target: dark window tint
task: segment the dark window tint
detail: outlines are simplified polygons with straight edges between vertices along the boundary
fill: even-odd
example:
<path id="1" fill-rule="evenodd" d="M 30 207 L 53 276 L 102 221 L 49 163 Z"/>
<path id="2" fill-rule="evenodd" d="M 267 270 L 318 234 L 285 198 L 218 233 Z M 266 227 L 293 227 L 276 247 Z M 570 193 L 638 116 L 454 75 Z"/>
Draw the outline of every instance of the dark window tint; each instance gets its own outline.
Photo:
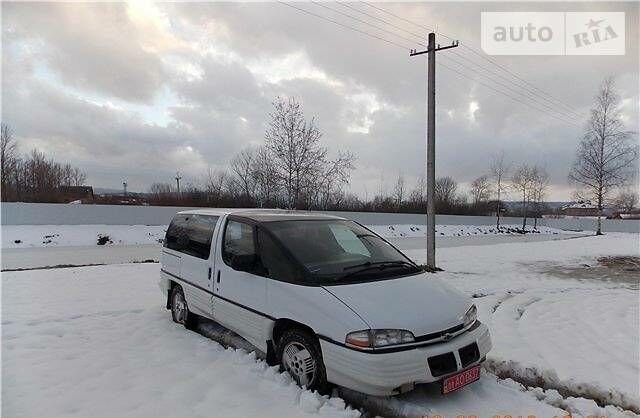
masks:
<path id="1" fill-rule="evenodd" d="M 260 259 L 264 271 L 264 275 L 273 279 L 295 283 L 302 280 L 302 273 L 295 263 L 290 260 L 278 244 L 268 233 L 261 229 L 258 229 L 258 242 Z"/>
<path id="2" fill-rule="evenodd" d="M 231 220 L 227 222 L 224 237 L 224 242 L 222 255 L 225 262 L 229 265 L 231 264 L 233 258 L 237 256 L 246 256 L 255 255 L 256 252 L 254 242 L 253 227 L 247 224 Z"/>
<path id="3" fill-rule="evenodd" d="M 198 215 L 177 215 L 168 228 L 164 246 L 171 249 L 196 257 L 204 259 L 209 259 L 214 229 L 218 220 L 218 216 Z"/>
<path id="4" fill-rule="evenodd" d="M 182 251 L 188 247 L 188 234 L 187 225 L 189 216 L 185 215 L 176 215 L 169 226 L 166 235 L 164 243 L 164 247 L 178 251 Z"/>

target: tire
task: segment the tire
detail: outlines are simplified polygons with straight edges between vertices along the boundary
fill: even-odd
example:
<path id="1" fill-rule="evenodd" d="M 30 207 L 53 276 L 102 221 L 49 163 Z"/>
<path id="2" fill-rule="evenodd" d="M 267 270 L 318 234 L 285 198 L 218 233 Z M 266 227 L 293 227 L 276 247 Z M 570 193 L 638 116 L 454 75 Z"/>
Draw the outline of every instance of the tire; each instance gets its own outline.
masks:
<path id="1" fill-rule="evenodd" d="M 186 329 L 192 330 L 196 328 L 197 316 L 189 311 L 186 299 L 183 290 L 180 285 L 175 285 L 171 292 L 171 311 L 173 322 L 184 325 Z"/>
<path id="2" fill-rule="evenodd" d="M 293 328 L 284 332 L 278 342 L 276 350 L 276 358 L 280 365 L 281 371 L 287 371 L 299 385 L 313 391 L 315 390 L 322 394 L 328 393 L 330 386 L 326 379 L 326 370 L 323 361 L 319 344 L 316 338 L 308 332 L 301 329 Z"/>

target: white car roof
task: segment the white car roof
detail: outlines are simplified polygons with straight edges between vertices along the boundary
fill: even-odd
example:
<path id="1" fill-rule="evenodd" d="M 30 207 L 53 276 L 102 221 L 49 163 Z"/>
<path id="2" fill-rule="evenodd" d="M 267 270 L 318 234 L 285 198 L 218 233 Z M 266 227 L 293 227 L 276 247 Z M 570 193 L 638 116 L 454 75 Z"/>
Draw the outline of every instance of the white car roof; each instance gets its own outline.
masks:
<path id="1" fill-rule="evenodd" d="M 283 220 L 318 220 L 327 219 L 345 220 L 345 218 L 320 212 L 304 211 L 277 209 L 236 208 L 203 208 L 199 209 L 178 212 L 178 214 L 195 214 L 219 216 L 228 215 L 235 215 L 250 219 L 259 222 L 265 222 Z"/>

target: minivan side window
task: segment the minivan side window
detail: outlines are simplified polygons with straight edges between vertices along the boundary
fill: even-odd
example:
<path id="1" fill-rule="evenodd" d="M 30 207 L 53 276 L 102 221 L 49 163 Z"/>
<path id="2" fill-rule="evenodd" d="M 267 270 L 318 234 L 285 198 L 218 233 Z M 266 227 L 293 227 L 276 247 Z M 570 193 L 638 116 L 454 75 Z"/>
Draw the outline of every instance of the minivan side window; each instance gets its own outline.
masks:
<path id="1" fill-rule="evenodd" d="M 163 246 L 173 250 L 182 252 L 188 246 L 188 234 L 187 227 L 189 215 L 176 215 L 173 219 L 167 230 Z"/>
<path id="2" fill-rule="evenodd" d="M 188 255 L 203 259 L 209 258 L 213 234 L 217 222 L 220 217 L 214 216 L 194 214 L 195 215 L 177 215 L 168 228 L 165 240 L 164 246 Z"/>
<path id="3" fill-rule="evenodd" d="M 275 240 L 266 232 L 262 228 L 258 228 L 258 243 L 260 259 L 264 271 L 262 275 L 277 280 L 293 283 L 298 283 L 302 281 L 302 273 L 295 263 L 290 260 Z"/>
<path id="4" fill-rule="evenodd" d="M 208 259 L 210 254 L 211 245 L 214 231 L 218 218 L 217 216 L 197 215 L 192 215 L 188 223 L 188 227 L 189 243 L 185 253 L 203 259 Z"/>
<path id="5" fill-rule="evenodd" d="M 232 259 L 237 256 L 242 256 L 255 255 L 254 232 L 253 226 L 240 222 L 229 220 L 226 225 L 224 236 L 224 240 L 222 252 L 222 258 L 227 265 L 231 265 Z"/>

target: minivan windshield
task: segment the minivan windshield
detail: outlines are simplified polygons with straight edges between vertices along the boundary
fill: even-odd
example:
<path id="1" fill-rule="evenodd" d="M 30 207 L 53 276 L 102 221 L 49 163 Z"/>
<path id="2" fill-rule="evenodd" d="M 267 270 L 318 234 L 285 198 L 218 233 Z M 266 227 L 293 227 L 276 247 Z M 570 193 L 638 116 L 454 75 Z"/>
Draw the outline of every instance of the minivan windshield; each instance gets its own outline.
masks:
<path id="1" fill-rule="evenodd" d="M 334 220 L 295 220 L 269 222 L 265 225 L 288 250 L 309 271 L 311 281 L 317 284 L 340 284 L 385 279 L 417 273 L 422 271 L 405 256 L 384 240 L 365 228 L 352 221 Z"/>

